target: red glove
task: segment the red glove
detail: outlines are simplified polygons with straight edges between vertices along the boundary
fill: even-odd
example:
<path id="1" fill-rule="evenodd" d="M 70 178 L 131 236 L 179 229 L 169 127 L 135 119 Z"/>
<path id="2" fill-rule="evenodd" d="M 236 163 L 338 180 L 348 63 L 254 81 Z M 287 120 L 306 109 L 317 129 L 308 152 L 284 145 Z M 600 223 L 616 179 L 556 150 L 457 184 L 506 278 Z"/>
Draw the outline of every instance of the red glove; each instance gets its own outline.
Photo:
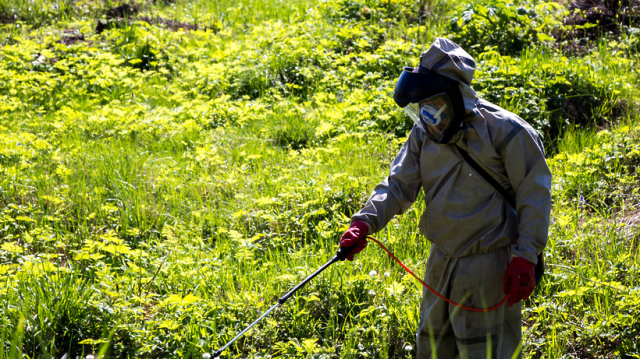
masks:
<path id="1" fill-rule="evenodd" d="M 514 257 L 508 267 L 504 277 L 504 293 L 510 295 L 507 303 L 510 307 L 521 300 L 528 299 L 534 289 L 536 282 L 535 275 L 534 264 L 521 257 Z"/>
<path id="2" fill-rule="evenodd" d="M 368 234 L 368 227 L 364 222 L 360 221 L 354 221 L 351 225 L 349 229 L 342 235 L 340 242 L 340 246 L 343 247 L 348 248 L 352 247 L 352 249 L 346 257 L 349 261 L 353 261 L 354 255 L 358 253 L 364 249 L 367 245 L 366 235 Z"/>

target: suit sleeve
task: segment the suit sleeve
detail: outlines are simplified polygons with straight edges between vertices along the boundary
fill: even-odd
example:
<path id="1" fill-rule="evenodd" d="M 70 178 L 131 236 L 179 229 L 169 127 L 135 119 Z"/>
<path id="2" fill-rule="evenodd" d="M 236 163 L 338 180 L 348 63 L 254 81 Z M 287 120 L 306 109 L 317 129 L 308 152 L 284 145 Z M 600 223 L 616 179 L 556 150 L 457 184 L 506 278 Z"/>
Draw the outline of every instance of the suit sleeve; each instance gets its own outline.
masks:
<path id="1" fill-rule="evenodd" d="M 540 140 L 534 130 L 529 125 L 512 122 L 514 126 L 510 133 L 503 140 L 500 147 L 507 174 L 515 193 L 516 211 L 518 219 L 519 237 L 513 247 L 513 253 L 533 263 L 537 263 L 537 256 L 545 248 L 548 238 L 548 234 L 551 205 L 551 184 L 552 176 L 549 168 L 546 163 L 544 149 Z"/>
<path id="2" fill-rule="evenodd" d="M 420 128 L 414 125 L 409 137 L 391 164 L 389 176 L 374 188 L 373 192 L 363 208 L 352 217 L 352 222 L 358 220 L 365 222 L 370 228 L 370 233 L 381 231 L 395 215 L 404 213 L 416 200 L 421 187 L 420 162 L 420 156 L 424 134 Z"/>

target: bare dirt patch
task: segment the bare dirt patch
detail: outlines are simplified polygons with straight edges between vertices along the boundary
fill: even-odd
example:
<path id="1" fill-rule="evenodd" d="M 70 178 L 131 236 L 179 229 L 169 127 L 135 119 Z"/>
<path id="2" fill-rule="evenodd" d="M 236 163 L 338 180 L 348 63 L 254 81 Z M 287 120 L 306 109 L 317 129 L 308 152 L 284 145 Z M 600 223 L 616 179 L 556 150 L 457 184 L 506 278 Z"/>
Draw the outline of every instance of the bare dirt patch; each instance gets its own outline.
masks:
<path id="1" fill-rule="evenodd" d="M 111 8 L 106 11 L 106 15 L 108 19 L 113 19 L 130 18 L 138 13 L 139 9 L 136 5 L 123 4 L 119 6 Z"/>
<path id="2" fill-rule="evenodd" d="M 169 29 L 173 31 L 176 31 L 180 29 L 187 30 L 206 30 L 206 28 L 193 24 L 179 22 L 174 20 L 169 19 L 157 18 L 143 17 L 139 17 L 135 19 L 138 21 L 143 21 L 149 23 L 149 24 L 158 26 Z"/>
<path id="3" fill-rule="evenodd" d="M 86 42 L 84 34 L 80 33 L 80 31 L 76 29 L 67 29 L 62 31 L 62 36 L 57 42 L 64 45 L 69 46 L 74 44 L 78 42 Z"/>
<path id="4" fill-rule="evenodd" d="M 625 240 L 632 240 L 636 236 L 640 235 L 640 209 L 636 209 L 627 213 L 619 219 L 618 223 L 623 224 L 618 229 L 618 230 Z"/>
<path id="5" fill-rule="evenodd" d="M 16 22 L 16 21 L 15 17 L 4 14 L 0 14 L 0 24 L 4 25 L 8 24 L 12 24 Z"/>
<path id="6" fill-rule="evenodd" d="M 624 217 L 623 222 L 624 224 L 628 226 L 639 227 L 639 228 L 636 229 L 640 229 L 640 210 L 640 209 L 636 210 L 630 214 Z"/>
<path id="7" fill-rule="evenodd" d="M 130 6 L 125 4 L 108 10 L 106 12 L 107 20 L 98 20 L 95 30 L 98 34 L 99 33 L 110 28 L 121 28 L 129 24 L 133 21 L 142 21 L 152 25 L 157 26 L 174 31 L 183 30 L 191 31 L 198 30 L 207 30 L 208 28 L 195 24 L 185 23 L 170 19 L 160 18 L 155 18 L 144 16 L 136 17 L 138 12 L 138 8 L 134 6 Z M 211 29 L 215 31 L 215 27 Z"/>

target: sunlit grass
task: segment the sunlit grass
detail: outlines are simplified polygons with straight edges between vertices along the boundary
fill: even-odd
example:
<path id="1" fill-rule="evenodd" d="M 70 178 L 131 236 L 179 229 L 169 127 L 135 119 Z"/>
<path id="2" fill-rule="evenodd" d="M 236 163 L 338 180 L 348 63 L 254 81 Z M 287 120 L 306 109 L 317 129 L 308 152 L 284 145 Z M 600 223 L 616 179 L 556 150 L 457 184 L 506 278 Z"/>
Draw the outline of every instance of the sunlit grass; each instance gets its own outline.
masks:
<path id="1" fill-rule="evenodd" d="M 25 16 L 26 23 L 3 27 L 0 60 L 0 337 L 0 358 L 99 354 L 127 357 L 197 357 L 221 347 L 281 296 L 335 253 L 338 238 L 377 182 L 382 180 L 410 125 L 390 97 L 400 67 L 414 64 L 430 39 L 444 34 L 446 15 L 453 5 L 442 2 L 424 3 L 432 16 L 421 22 L 413 18 L 416 3 L 405 7 L 401 1 L 367 3 L 371 14 L 357 4 L 348 13 L 338 2 L 186 1 L 145 3 L 141 13 L 202 25 L 210 31 L 176 31 L 135 23 L 94 35 L 94 20 L 116 3 L 85 3 L 68 3 L 73 10 L 31 14 L 23 3 L 4 1 Z M 557 130 L 544 139 L 554 177 L 554 204 L 545 280 L 524 308 L 524 357 L 637 355 L 640 272 L 638 253 L 638 164 L 640 160 L 640 133 L 636 111 L 638 78 L 634 56 L 605 41 L 584 57 L 571 58 L 540 44 L 513 57 L 488 52 L 478 57 L 477 88 L 481 94 L 533 122 L 556 121 Z M 353 263 L 336 263 L 227 351 L 227 357 L 368 357 L 410 358 L 415 354 L 406 345 L 414 345 L 421 288 L 372 243 Z M 425 203 L 421 199 L 406 213 L 393 220 L 377 237 L 419 274 L 424 270 L 430 247 L 416 228 Z M 58 44 L 58 22 L 79 27 L 88 40 L 68 47 Z M 590 120 L 577 123 L 561 106 L 573 97 L 594 99 L 582 108 Z"/>
<path id="2" fill-rule="evenodd" d="M 165 5 L 162 1 L 157 2 L 157 9 L 161 12 L 181 20 L 190 20 L 196 23 L 205 23 L 238 26 L 244 26 L 258 24 L 268 20 L 276 20 L 284 22 L 299 21 L 305 19 L 307 10 L 314 7 L 319 3 L 319 0 L 295 0 L 291 1 L 247 0 L 234 1 L 228 0 L 200 0 L 194 1 L 179 0 Z"/>

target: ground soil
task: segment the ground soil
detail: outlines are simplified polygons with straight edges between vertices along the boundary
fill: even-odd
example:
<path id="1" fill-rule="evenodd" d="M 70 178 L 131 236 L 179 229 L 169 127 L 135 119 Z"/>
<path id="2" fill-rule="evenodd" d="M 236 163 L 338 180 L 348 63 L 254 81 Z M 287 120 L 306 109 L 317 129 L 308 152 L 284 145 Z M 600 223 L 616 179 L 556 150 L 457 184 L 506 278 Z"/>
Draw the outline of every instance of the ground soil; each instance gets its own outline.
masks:
<path id="1" fill-rule="evenodd" d="M 84 35 L 85 34 L 80 33 L 79 30 L 73 29 L 66 29 L 62 31 L 62 36 L 57 42 L 68 46 L 74 44 L 78 42 L 82 42 L 86 41 Z"/>
<path id="2" fill-rule="evenodd" d="M 184 30 L 203 30 L 207 29 L 194 24 L 184 23 L 180 22 L 169 19 L 157 18 L 143 17 L 139 17 L 135 19 L 138 21 L 143 21 L 148 23 L 152 25 L 156 25 L 162 27 L 175 31 L 181 28 Z"/>
<path id="3" fill-rule="evenodd" d="M 16 19 L 13 17 L 1 14 L 0 15 L 0 24 L 10 24 L 15 23 Z"/>
<path id="4" fill-rule="evenodd" d="M 109 9 L 106 13 L 107 20 L 98 20 L 95 30 L 98 34 L 107 29 L 115 27 L 119 28 L 123 27 L 133 21 L 141 21 L 146 22 L 151 25 L 159 26 L 174 31 L 181 29 L 186 30 L 205 30 L 208 28 L 194 24 L 179 22 L 171 19 L 157 18 L 153 18 L 145 16 L 136 17 L 138 10 L 137 8 L 125 4 L 120 6 Z"/>
<path id="5" fill-rule="evenodd" d="M 624 233 L 626 238 L 631 239 L 640 232 L 640 209 L 632 212 L 624 217 L 623 222 L 625 225 L 623 228 Z"/>
<path id="6" fill-rule="evenodd" d="M 634 240 L 640 233 L 640 208 L 635 207 L 637 208 L 629 210 L 617 214 L 612 218 L 606 221 L 608 225 L 613 226 L 618 226 L 617 230 L 621 235 L 623 239 L 630 242 Z"/>

